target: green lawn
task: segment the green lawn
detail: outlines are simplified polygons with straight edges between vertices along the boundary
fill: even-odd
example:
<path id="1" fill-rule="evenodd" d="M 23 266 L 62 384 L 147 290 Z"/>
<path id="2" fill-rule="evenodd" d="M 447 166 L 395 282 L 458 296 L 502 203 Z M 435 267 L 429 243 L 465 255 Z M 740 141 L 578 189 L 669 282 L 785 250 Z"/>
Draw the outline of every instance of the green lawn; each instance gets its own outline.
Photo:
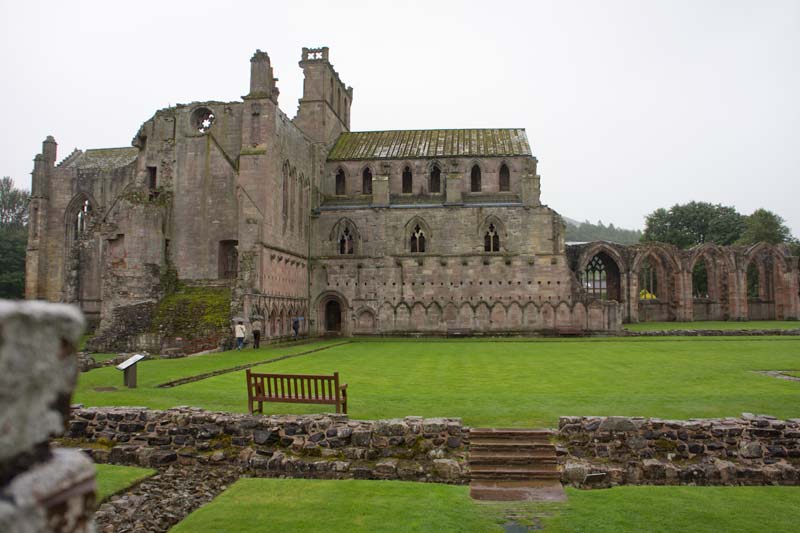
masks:
<path id="1" fill-rule="evenodd" d="M 520 524 L 545 526 L 545 532 L 670 532 L 681 531 L 704 532 L 797 532 L 796 515 L 790 510 L 800 508 L 800 487 L 619 487 L 607 490 L 583 491 L 568 489 L 569 501 L 563 504 L 474 502 L 469 498 L 468 487 L 387 481 L 336 481 L 285 479 L 241 479 L 211 503 L 197 510 L 170 531 L 175 533 L 192 532 L 320 531 L 333 532 L 377 531 L 500 532 L 511 516 Z"/>
<path id="2" fill-rule="evenodd" d="M 312 531 L 338 532 L 411 531 L 427 532 L 502 531 L 497 522 L 497 510 L 475 504 L 469 499 L 468 487 L 408 482 L 383 482 L 352 480 L 252 479 L 240 479 L 211 503 L 198 509 L 172 529 L 171 533 L 210 532 L 224 531 L 228 533 L 272 531 L 279 532 Z"/>
<path id="3" fill-rule="evenodd" d="M 99 502 L 110 496 L 155 473 L 155 470 L 145 468 L 100 464 L 96 464 L 97 476 L 97 501 Z"/>
<path id="4" fill-rule="evenodd" d="M 800 417 L 800 384 L 751 372 L 752 370 L 800 369 L 800 337 L 760 338 L 648 338 L 533 341 L 467 340 L 363 340 L 256 368 L 262 371 L 293 373 L 330 373 L 336 370 L 349 385 L 350 417 L 368 419 L 399 417 L 409 415 L 462 417 L 467 425 L 516 426 L 520 427 L 555 426 L 561 415 L 635 415 L 674 418 L 736 416 L 745 411 L 784 417 Z M 311 345 L 257 352 L 230 352 L 184 359 L 142 362 L 139 372 L 139 389 L 122 391 L 122 373 L 110 367 L 82 374 L 74 401 L 88 405 L 135 405 L 163 408 L 179 405 L 193 405 L 209 409 L 244 412 L 246 408 L 245 378 L 243 370 L 168 389 L 155 389 L 154 385 L 174 378 L 277 355 L 290 350 L 304 351 Z M 276 404 L 267 406 L 267 413 L 312 413 L 327 409 L 312 405 Z M 112 392 L 97 392 L 93 388 L 111 385 L 121 388 Z"/>
<path id="5" fill-rule="evenodd" d="M 786 329 L 800 329 L 800 321 L 695 321 L 693 322 L 643 322 L 624 325 L 624 329 L 631 331 L 654 331 L 677 330 L 742 330 L 763 329 L 767 330 Z"/>

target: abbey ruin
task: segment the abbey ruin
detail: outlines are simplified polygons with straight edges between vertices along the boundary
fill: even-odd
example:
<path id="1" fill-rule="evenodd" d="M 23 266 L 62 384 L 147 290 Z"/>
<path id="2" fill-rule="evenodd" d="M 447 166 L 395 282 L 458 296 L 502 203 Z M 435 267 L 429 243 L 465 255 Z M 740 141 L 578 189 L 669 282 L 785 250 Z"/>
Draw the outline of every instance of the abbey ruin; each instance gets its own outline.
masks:
<path id="1" fill-rule="evenodd" d="M 616 332 L 624 321 L 799 319 L 798 259 L 781 246 L 721 247 L 709 244 L 685 250 L 662 244 L 623 246 L 602 242 L 567 245 L 559 213 L 540 202 L 540 177 L 525 129 L 483 129 L 350 132 L 353 93 L 330 64 L 328 48 L 303 49 L 300 63 L 305 87 L 294 119 L 278 108 L 279 92 L 267 53 L 258 51 L 252 56 L 249 92 L 238 102 L 196 102 L 158 110 L 134 135 L 131 147 L 77 150 L 57 162 L 56 141 L 48 136 L 34 162 L 26 283 L 26 298 L 76 303 L 96 326 L 95 348 L 122 349 L 158 346 L 164 341 L 152 324 L 157 307 L 175 285 L 229 289 L 230 315 L 260 325 L 266 340 L 289 336 L 293 320 L 298 318 L 302 334 L 439 334 Z"/>

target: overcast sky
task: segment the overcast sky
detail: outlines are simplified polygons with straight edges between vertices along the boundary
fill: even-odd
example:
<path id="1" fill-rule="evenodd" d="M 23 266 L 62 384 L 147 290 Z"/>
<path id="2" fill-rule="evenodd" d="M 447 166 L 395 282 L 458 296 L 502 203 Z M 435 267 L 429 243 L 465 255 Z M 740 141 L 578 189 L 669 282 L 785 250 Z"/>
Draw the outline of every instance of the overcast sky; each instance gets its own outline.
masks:
<path id="1" fill-rule="evenodd" d="M 0 11 L 2 34 L 0 99 L 5 105 L 5 126 L 0 129 L 0 173 L 29 189 L 32 161 L 46 135 L 52 134 L 59 143 L 59 161 L 76 148 L 128 146 L 141 123 L 165 106 L 202 100 L 239 100 L 249 89 L 249 58 L 257 47 L 269 53 L 281 93 L 280 108 L 293 117 L 302 88 L 302 74 L 297 64 L 302 46 L 330 46 L 332 62 L 344 81 L 354 87 L 352 130 L 507 127 L 525 127 L 542 176 L 542 201 L 567 217 L 642 229 L 645 215 L 655 209 L 694 200 L 733 205 L 745 215 L 762 206 L 783 216 L 797 237 L 800 230 L 800 1 L 543 1 L 417 2 L 347 1 L 309 2 L 103 1 L 3 2 Z"/>

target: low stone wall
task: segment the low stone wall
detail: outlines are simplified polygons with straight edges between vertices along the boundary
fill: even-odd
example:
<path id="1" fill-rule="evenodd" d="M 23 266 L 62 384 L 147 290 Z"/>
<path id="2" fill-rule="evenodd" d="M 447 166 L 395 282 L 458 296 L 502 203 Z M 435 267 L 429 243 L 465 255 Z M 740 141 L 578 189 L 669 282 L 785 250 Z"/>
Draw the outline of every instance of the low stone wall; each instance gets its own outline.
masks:
<path id="1" fill-rule="evenodd" d="M 779 420 L 771 416 L 746 414 L 739 418 L 668 420 L 652 418 L 602 417 L 561 417 L 559 423 L 557 452 L 563 468 L 562 481 L 578 486 L 609 486 L 620 484 L 766 485 L 771 484 L 800 485 L 800 419 Z"/>
<path id="2" fill-rule="evenodd" d="M 138 408 L 76 408 L 72 410 L 64 445 L 82 447 L 98 462 L 158 467 L 176 462 L 183 464 L 239 464 L 249 469 L 249 475 L 268 477 L 282 476 L 336 479 L 393 479 L 450 483 L 467 483 L 470 477 L 465 469 L 469 430 L 457 419 L 411 417 L 374 421 L 350 420 L 346 415 L 270 416 L 210 412 L 195 408 L 182 407 L 161 411 Z"/>

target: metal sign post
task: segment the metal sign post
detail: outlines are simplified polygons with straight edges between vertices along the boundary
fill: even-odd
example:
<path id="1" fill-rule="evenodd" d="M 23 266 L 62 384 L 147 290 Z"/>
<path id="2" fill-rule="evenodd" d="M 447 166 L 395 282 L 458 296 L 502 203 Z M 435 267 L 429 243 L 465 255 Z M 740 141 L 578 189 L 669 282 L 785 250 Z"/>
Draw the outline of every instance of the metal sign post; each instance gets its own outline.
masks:
<path id="1" fill-rule="evenodd" d="M 136 388 L 137 384 L 137 363 L 146 357 L 142 354 L 135 354 L 120 364 L 115 367 L 124 372 L 124 385 L 129 388 Z"/>

